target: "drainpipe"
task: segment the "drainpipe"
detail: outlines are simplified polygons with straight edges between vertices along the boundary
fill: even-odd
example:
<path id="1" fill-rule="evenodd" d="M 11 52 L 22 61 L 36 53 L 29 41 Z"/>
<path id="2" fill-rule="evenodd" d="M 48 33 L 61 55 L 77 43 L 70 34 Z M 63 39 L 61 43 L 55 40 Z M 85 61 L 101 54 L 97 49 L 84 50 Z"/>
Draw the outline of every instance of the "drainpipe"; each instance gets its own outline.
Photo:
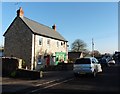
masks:
<path id="1" fill-rule="evenodd" d="M 34 58 L 33 67 L 33 71 L 35 68 L 35 45 L 36 35 L 34 33 Z"/>
<path id="2" fill-rule="evenodd" d="M 31 70 L 35 69 L 34 68 L 35 56 L 35 34 L 32 34 L 32 52 L 31 65 Z"/>

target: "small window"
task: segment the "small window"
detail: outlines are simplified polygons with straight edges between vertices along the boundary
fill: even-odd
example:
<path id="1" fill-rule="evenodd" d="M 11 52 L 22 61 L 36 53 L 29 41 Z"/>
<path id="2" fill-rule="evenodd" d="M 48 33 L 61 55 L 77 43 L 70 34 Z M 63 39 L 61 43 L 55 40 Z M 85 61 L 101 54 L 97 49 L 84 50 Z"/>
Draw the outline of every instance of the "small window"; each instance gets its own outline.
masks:
<path id="1" fill-rule="evenodd" d="M 98 60 L 94 58 L 93 60 L 92 58 L 92 63 L 98 63 Z"/>
<path id="2" fill-rule="evenodd" d="M 38 64 L 42 64 L 41 59 L 41 55 L 39 55 L 38 58 Z"/>
<path id="3" fill-rule="evenodd" d="M 39 38 L 39 45 L 42 45 L 43 38 Z"/>
<path id="4" fill-rule="evenodd" d="M 61 43 L 61 47 L 63 45 L 62 41 Z"/>
<path id="5" fill-rule="evenodd" d="M 59 47 L 59 42 L 57 40 L 57 47 Z"/>
<path id="6" fill-rule="evenodd" d="M 50 39 L 48 39 L 47 42 L 48 45 L 50 45 Z"/>
<path id="7" fill-rule="evenodd" d="M 95 64 L 95 61 L 93 59 L 92 62 L 93 63 Z"/>

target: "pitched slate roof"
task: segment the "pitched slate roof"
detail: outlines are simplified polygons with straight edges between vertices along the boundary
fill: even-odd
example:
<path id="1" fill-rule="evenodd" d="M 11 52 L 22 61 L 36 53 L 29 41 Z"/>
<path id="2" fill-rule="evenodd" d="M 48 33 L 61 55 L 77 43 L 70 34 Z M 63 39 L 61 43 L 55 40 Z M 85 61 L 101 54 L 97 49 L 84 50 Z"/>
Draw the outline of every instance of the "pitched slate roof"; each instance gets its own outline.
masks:
<path id="1" fill-rule="evenodd" d="M 64 41 L 68 41 L 62 36 L 60 36 L 62 35 L 53 29 L 49 27 L 44 25 L 32 20 L 25 17 L 20 17 L 26 24 L 33 32 L 33 33 L 44 36 L 49 37 L 55 39 L 61 40 Z"/>

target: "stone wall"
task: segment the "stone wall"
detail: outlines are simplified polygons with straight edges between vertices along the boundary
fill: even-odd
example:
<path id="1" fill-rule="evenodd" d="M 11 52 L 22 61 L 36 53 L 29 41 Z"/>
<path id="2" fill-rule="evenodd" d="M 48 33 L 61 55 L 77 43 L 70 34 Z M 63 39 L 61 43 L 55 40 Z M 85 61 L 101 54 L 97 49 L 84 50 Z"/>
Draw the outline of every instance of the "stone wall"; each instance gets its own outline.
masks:
<path id="1" fill-rule="evenodd" d="M 12 24 L 11 25 L 8 29 L 6 33 L 5 34 L 5 42 L 4 55 L 8 57 L 12 57 L 11 56 L 23 59 L 26 63 L 26 65 L 29 69 L 30 68 L 31 62 L 32 46 L 32 33 L 31 31 L 22 20 L 20 17 L 16 17 Z"/>

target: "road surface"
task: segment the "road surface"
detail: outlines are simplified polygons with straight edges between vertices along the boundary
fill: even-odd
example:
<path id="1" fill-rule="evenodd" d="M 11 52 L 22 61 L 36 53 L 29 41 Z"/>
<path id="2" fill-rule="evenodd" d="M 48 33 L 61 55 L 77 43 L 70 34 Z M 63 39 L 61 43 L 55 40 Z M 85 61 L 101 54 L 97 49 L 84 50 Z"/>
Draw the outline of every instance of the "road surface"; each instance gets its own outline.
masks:
<path id="1" fill-rule="evenodd" d="M 6 94 L 11 92 L 11 94 L 22 94 L 20 93 L 29 94 L 61 94 L 72 93 L 77 94 L 84 93 L 88 94 L 89 93 L 95 93 L 93 94 L 99 93 L 103 93 L 103 94 L 107 93 L 116 94 L 120 94 L 120 79 L 119 75 L 120 71 L 120 66 L 115 65 L 117 66 L 104 67 L 103 69 L 103 73 L 98 74 L 95 78 L 89 75 L 85 75 L 77 77 L 78 78 L 74 77 L 74 76 L 72 71 L 62 71 L 52 72 L 48 74 L 46 74 L 46 78 L 35 80 L 23 81 L 22 79 L 21 83 L 17 84 L 14 81 L 12 85 L 10 82 L 5 84 L 5 82 L 3 82 L 3 94 Z M 10 90 L 10 86 L 11 88 L 13 90 Z M 19 80 L 18 82 L 20 82 Z M 22 87 L 24 88 L 21 88 Z"/>

